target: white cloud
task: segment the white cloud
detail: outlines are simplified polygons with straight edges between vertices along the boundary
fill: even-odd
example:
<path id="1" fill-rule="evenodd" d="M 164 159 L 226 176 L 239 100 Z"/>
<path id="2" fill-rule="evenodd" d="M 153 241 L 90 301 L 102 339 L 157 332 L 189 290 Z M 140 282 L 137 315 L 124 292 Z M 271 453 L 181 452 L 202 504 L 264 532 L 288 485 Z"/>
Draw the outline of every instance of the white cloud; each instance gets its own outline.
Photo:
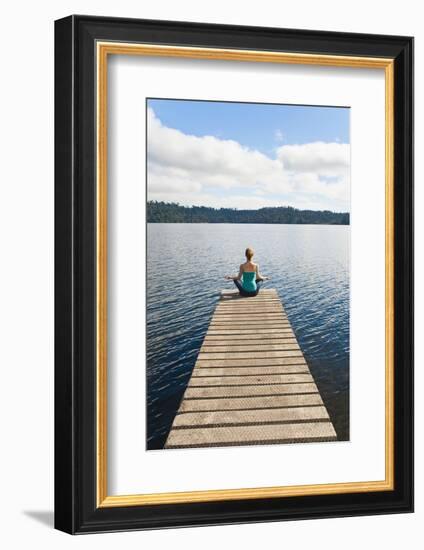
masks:
<path id="1" fill-rule="evenodd" d="M 275 160 L 256 150 L 250 149 L 233 140 L 226 140 L 211 136 L 195 136 L 185 134 L 179 130 L 164 126 L 150 108 L 148 114 L 148 200 L 173 201 L 188 205 L 205 205 L 217 207 L 257 208 L 263 206 L 289 205 L 301 208 L 328 209 L 339 211 L 349 211 L 348 197 L 349 191 L 349 144 L 316 142 L 300 145 L 284 145 L 278 148 Z"/>
<path id="2" fill-rule="evenodd" d="M 350 161 L 350 147 L 348 144 L 336 143 L 314 142 L 300 145 L 283 145 L 277 149 L 277 158 L 282 161 L 285 169 L 298 172 L 313 172 L 319 176 L 338 177 L 340 176 L 345 177 L 348 173 Z"/>
<path id="3" fill-rule="evenodd" d="M 274 135 L 275 140 L 279 142 L 283 142 L 284 140 L 284 136 L 283 132 L 279 129 L 276 129 Z"/>

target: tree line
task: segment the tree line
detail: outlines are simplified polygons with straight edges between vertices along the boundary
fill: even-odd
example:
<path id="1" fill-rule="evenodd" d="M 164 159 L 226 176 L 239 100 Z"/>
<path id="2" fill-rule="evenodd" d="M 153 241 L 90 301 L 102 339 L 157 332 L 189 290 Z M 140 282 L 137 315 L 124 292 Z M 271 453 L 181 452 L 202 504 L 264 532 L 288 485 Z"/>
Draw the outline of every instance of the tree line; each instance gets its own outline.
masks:
<path id="1" fill-rule="evenodd" d="M 291 207 L 266 207 L 254 210 L 241 210 L 233 208 L 216 208 L 201 206 L 184 206 L 177 203 L 157 201 L 147 201 L 147 222 L 152 223 L 225 223 L 288 224 L 314 224 L 349 225 L 349 213 L 338 213 L 327 210 L 301 210 Z"/>

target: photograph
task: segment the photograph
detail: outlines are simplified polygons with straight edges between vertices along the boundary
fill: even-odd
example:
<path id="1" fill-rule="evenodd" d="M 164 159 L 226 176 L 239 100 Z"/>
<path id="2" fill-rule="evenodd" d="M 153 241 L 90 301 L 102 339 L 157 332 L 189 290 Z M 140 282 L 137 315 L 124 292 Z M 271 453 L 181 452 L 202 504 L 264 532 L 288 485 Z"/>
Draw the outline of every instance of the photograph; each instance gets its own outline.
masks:
<path id="1" fill-rule="evenodd" d="M 350 107 L 342 105 L 331 106 L 258 103 L 146 97 L 146 183 L 146 227 L 146 385 L 147 451 L 255 445 L 304 444 L 349 441 L 350 313 Z"/>
<path id="2" fill-rule="evenodd" d="M 258 20 L 268 10 L 256 10 L 253 27 L 225 11 L 220 23 L 185 21 L 179 5 L 178 17 L 148 18 L 70 15 L 55 20 L 54 275 L 54 528 L 72 534 L 149 530 L 189 527 L 352 517 L 414 512 L 413 202 L 414 38 L 382 27 L 376 10 L 366 31 L 358 15 L 358 33 L 331 24 L 317 12 L 306 26 L 303 8 L 297 21 Z"/>

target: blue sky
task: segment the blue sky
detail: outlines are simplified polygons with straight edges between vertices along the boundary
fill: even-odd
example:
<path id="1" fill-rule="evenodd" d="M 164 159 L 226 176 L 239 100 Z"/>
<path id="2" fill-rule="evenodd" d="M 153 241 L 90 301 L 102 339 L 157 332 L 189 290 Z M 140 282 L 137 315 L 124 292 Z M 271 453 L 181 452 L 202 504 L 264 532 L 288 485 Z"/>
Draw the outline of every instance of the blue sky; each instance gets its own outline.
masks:
<path id="1" fill-rule="evenodd" d="M 338 211 L 349 211 L 349 180 L 350 164 L 349 135 L 350 109 L 345 107 L 301 106 L 177 100 L 148 99 L 148 184 L 149 198 L 159 200 L 172 200 L 185 204 L 199 204 L 248 208 L 276 205 L 289 205 L 301 208 L 327 209 Z"/>
<path id="2" fill-rule="evenodd" d="M 349 143 L 349 108 L 258 104 L 200 101 L 158 100 L 151 99 L 148 103 L 163 124 L 172 128 L 177 128 L 187 134 L 198 136 L 211 135 L 225 139 L 231 139 L 266 154 L 273 153 L 275 147 L 281 143 L 302 144 L 317 141 Z"/>

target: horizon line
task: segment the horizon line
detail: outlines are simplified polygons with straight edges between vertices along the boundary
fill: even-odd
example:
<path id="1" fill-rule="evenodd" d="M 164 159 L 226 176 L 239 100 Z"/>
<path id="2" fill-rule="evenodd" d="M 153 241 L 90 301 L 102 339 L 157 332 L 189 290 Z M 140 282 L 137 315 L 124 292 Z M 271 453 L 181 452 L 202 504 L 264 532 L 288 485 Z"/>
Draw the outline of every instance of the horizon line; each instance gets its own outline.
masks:
<path id="1" fill-rule="evenodd" d="M 146 201 L 147 204 L 155 202 L 159 204 L 174 205 L 185 208 L 208 208 L 214 210 L 232 210 L 240 212 L 243 211 L 255 211 L 273 208 L 290 208 L 294 210 L 301 211 L 324 212 L 329 212 L 335 214 L 349 214 L 350 216 L 350 211 L 336 211 L 328 209 L 323 209 L 301 208 L 296 207 L 288 205 L 263 206 L 255 208 L 241 208 L 225 206 L 220 207 L 208 206 L 204 205 L 194 204 L 189 205 L 171 201 L 169 202 L 167 201 L 151 199 Z"/>

